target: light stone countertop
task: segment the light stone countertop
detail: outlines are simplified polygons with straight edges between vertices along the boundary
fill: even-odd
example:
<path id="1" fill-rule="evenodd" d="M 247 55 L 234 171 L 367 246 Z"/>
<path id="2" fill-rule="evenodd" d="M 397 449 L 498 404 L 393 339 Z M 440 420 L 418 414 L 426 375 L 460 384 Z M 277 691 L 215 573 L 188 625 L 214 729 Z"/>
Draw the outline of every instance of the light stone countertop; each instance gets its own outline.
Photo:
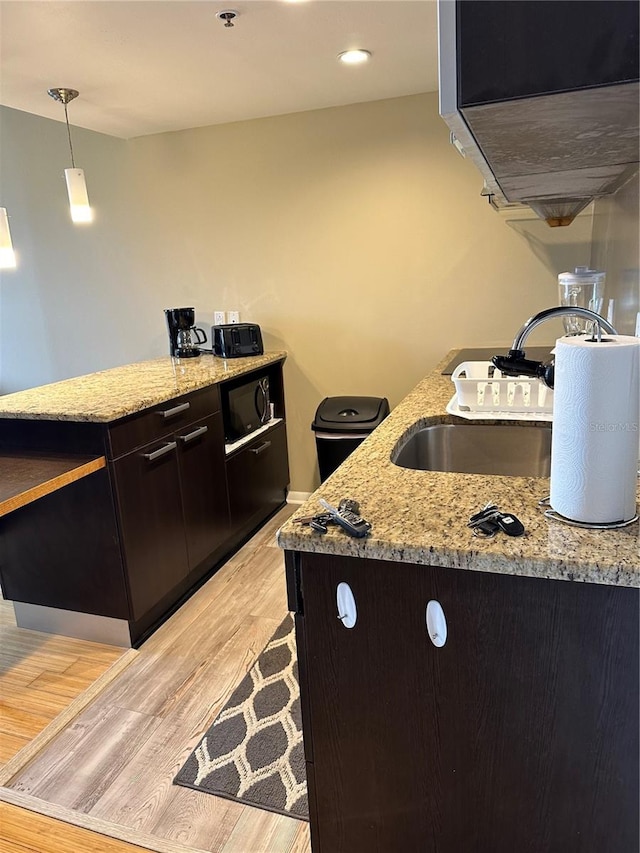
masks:
<path id="1" fill-rule="evenodd" d="M 549 495 L 549 479 L 430 472 L 400 468 L 389 460 L 399 440 L 432 423 L 471 423 L 446 414 L 445 407 L 455 392 L 450 376 L 442 376 L 440 370 L 456 354 L 455 350 L 404 399 L 379 426 L 287 521 L 278 532 L 278 543 L 282 549 L 360 557 L 498 573 L 640 588 L 640 536 L 638 523 L 616 530 L 585 530 L 546 519 L 537 502 Z M 320 496 L 335 505 L 346 496 L 359 502 L 361 515 L 373 524 L 369 537 L 355 540 L 332 524 L 325 535 L 295 523 L 294 518 L 321 513 Z M 504 511 L 514 512 L 527 529 L 523 537 L 510 537 L 502 533 L 489 540 L 475 539 L 466 524 L 469 516 L 491 501 Z"/>
<path id="2" fill-rule="evenodd" d="M 0 396 L 0 418 L 71 421 L 107 423 L 132 414 L 190 392 L 231 379 L 255 369 L 286 359 L 285 351 L 271 351 L 259 356 L 225 359 L 206 354 L 196 358 L 180 359 L 167 356 L 101 371 L 19 392 Z"/>

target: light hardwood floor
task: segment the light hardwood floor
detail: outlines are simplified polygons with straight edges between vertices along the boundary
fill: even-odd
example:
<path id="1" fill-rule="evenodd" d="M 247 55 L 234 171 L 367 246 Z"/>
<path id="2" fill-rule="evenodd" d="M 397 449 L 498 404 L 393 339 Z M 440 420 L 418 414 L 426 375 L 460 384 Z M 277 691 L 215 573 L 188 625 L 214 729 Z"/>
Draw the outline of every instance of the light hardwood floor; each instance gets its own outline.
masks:
<path id="1" fill-rule="evenodd" d="M 23 770 L 7 783 L 8 794 L 32 803 L 37 799 L 50 814 L 102 831 L 153 849 L 154 839 L 159 850 L 201 850 L 213 853 L 310 853 L 307 823 L 171 784 L 173 777 L 286 614 L 286 601 L 283 556 L 274 539 L 275 531 L 293 509 L 285 508 L 204 585 L 180 610 L 141 647 L 134 661 Z"/>
<path id="2" fill-rule="evenodd" d="M 0 803 L 0 849 L 5 853 L 146 853 L 148 849 L 120 842 L 96 833 L 67 824 L 5 803 Z"/>
<path id="3" fill-rule="evenodd" d="M 125 649 L 22 629 L 16 627 L 12 603 L 0 599 L 0 767 L 4 766 L 12 757 L 38 734 L 66 707 L 125 653 Z"/>

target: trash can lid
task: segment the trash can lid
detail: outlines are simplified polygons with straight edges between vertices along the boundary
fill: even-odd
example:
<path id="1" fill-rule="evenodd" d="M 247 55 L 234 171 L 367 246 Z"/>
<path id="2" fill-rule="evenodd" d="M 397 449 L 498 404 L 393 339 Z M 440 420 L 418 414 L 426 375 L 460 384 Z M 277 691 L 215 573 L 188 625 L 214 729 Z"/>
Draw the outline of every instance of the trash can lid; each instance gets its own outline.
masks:
<path id="1" fill-rule="evenodd" d="M 313 431 L 338 432 L 353 432 L 373 431 L 389 413 L 389 404 L 387 398 L 351 396 L 326 397 L 318 407 L 312 427 Z"/>

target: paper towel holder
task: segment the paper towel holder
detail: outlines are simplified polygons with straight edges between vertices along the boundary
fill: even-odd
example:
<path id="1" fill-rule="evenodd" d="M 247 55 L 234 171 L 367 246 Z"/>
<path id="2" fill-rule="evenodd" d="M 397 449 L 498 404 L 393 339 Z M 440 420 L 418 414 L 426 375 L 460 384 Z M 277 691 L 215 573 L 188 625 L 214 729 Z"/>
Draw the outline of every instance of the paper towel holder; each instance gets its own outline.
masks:
<path id="1" fill-rule="evenodd" d="M 638 521 L 640 517 L 637 513 L 630 519 L 625 521 L 607 522 L 585 522 L 574 520 L 562 515 L 552 508 L 550 504 L 550 495 L 538 501 L 538 506 L 542 507 L 546 507 L 544 514 L 547 519 L 558 521 L 571 526 L 588 529 L 600 529 L 605 530 L 622 528 L 630 525 Z"/>
<path id="2" fill-rule="evenodd" d="M 494 366 L 507 376 L 515 377 L 520 376 L 529 376 L 541 379 L 550 389 L 554 387 L 555 370 L 553 361 L 546 364 L 542 362 L 526 359 L 526 354 L 523 348 L 525 340 L 536 327 L 548 319 L 561 316 L 572 316 L 576 315 L 592 321 L 594 325 L 592 337 L 593 342 L 602 342 L 602 329 L 613 335 L 617 335 L 615 328 L 604 318 L 595 312 L 579 306 L 555 306 L 544 310 L 528 319 L 519 330 L 507 355 L 496 355 L 491 359 Z"/>

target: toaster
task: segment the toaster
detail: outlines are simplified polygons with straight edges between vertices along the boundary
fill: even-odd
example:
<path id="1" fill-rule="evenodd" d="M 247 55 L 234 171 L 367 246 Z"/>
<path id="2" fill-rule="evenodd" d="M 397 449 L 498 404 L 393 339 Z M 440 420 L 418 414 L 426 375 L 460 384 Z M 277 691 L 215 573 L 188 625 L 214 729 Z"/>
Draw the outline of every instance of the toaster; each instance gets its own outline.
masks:
<path id="1" fill-rule="evenodd" d="M 225 324 L 211 326 L 213 355 L 224 358 L 243 357 L 264 354 L 261 331 L 259 325 L 248 323 L 239 323 L 237 324 Z"/>

